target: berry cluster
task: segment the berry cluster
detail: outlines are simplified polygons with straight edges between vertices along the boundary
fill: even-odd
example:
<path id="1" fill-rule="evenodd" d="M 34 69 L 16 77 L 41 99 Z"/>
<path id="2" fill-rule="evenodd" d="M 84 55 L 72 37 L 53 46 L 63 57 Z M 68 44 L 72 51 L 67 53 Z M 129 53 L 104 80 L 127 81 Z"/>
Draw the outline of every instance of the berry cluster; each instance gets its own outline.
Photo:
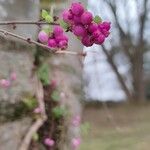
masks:
<path id="1" fill-rule="evenodd" d="M 102 22 L 96 23 L 94 22 L 94 18 L 91 12 L 85 10 L 81 3 L 72 3 L 71 8 L 68 10 L 66 10 L 62 13 L 63 21 L 70 25 L 70 31 L 72 31 L 81 41 L 83 45 L 88 47 L 93 45 L 94 43 L 97 44 L 101 45 L 105 40 L 105 38 L 107 38 L 110 32 L 109 32 L 111 25 L 110 27 L 110 22 Z"/>
<path id="2" fill-rule="evenodd" d="M 63 28 L 59 26 L 55 26 L 52 33 L 47 34 L 45 31 L 40 31 L 38 37 L 39 41 L 42 43 L 46 44 L 51 48 L 59 48 L 63 50 L 67 48 L 68 44 L 68 38 L 64 33 Z"/>

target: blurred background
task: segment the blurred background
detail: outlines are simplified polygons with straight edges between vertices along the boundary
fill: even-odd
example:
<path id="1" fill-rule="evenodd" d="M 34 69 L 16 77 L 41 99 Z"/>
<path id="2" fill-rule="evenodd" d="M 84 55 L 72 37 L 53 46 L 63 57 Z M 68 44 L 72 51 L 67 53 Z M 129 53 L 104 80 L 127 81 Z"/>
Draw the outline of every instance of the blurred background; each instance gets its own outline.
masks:
<path id="1" fill-rule="evenodd" d="M 83 47 L 78 39 L 68 33 L 70 40 L 68 49 L 72 51 L 84 51 L 88 53 L 85 59 L 79 59 L 72 56 L 59 56 L 56 60 L 56 56 L 47 57 L 43 55 L 50 67 L 50 79 L 57 79 L 63 92 L 70 93 L 68 100 L 64 102 L 69 106 L 73 114 L 82 114 L 83 125 L 81 129 L 81 133 L 77 131 L 68 131 L 71 136 L 78 134 L 82 135 L 82 142 L 80 150 L 148 150 L 150 146 L 150 105 L 149 101 L 150 97 L 150 36 L 150 0 L 80 0 L 93 15 L 99 15 L 105 21 L 110 21 L 112 26 L 110 35 L 103 46 L 95 45 L 89 48 Z M 35 83 L 31 78 L 35 56 L 36 47 L 28 47 L 22 43 L 16 44 L 11 38 L 9 42 L 4 41 L 4 39 L 0 39 L 0 78 L 6 77 L 11 72 L 15 70 L 18 76 L 17 83 L 14 83 L 14 87 L 8 91 L 0 89 L 0 135 L 6 135 L 3 137 L 0 136 L 0 146 L 3 145 L 1 150 L 7 150 L 13 145 L 16 150 L 20 139 L 28 127 L 31 123 L 31 119 L 23 115 L 19 116 L 20 120 L 16 119 L 16 111 L 10 108 L 10 106 L 19 105 L 21 100 L 32 96 L 34 92 Z M 53 10 L 54 15 L 59 15 L 61 11 L 65 9 L 71 4 L 72 0 L 29 0 L 25 1 L 21 0 L 0 0 L 0 20 L 3 21 L 16 19 L 14 20 L 38 20 L 42 9 Z M 32 27 L 23 26 L 14 31 L 10 26 L 6 28 L 19 34 L 36 39 L 38 31 L 37 27 Z M 16 141 L 10 141 L 11 137 L 19 135 Z M 16 51 L 20 51 L 21 48 L 21 53 L 16 55 Z M 27 127 L 21 128 L 26 122 Z M 16 132 L 11 132 L 12 127 Z M 19 136 L 20 129 L 23 133 Z"/>

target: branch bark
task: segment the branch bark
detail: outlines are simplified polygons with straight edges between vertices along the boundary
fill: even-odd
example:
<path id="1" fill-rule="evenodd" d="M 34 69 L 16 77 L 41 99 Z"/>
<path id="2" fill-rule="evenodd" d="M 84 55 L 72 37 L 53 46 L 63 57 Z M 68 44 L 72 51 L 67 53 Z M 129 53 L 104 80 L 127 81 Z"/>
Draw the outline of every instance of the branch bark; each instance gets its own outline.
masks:
<path id="1" fill-rule="evenodd" d="M 132 96 L 128 88 L 125 83 L 125 82 L 122 77 L 117 68 L 117 67 L 112 58 L 110 54 L 109 56 L 109 54 L 105 47 L 102 45 L 102 49 L 106 56 L 108 61 L 109 62 L 117 77 L 120 84 L 128 99 L 131 100 L 132 98 Z"/>
<path id="2" fill-rule="evenodd" d="M 40 109 L 41 109 L 41 115 L 32 125 L 25 136 L 23 140 L 19 149 L 20 150 L 28 150 L 33 136 L 44 123 L 47 119 L 47 117 L 45 111 L 44 97 L 43 88 L 41 83 L 37 78 L 37 83 L 38 81 L 36 88 L 37 88 L 36 91 L 36 95 Z"/>
<path id="3" fill-rule="evenodd" d="M 53 49 L 48 47 L 48 46 L 35 41 L 29 38 L 26 38 L 22 36 L 15 34 L 6 30 L 0 29 L 1 36 L 0 34 L 0 36 L 4 37 L 7 36 L 14 37 L 25 42 L 29 44 L 36 45 L 43 48 L 44 49 L 51 53 L 56 54 L 68 54 L 72 55 L 85 56 L 85 54 L 84 53 L 80 53 L 71 51 L 64 50 L 63 52 L 61 49 Z"/>
<path id="4" fill-rule="evenodd" d="M 1 21 L 0 24 L 0 26 L 5 25 L 38 25 L 36 26 L 43 25 L 59 25 L 59 23 L 53 22 L 49 23 L 42 21 Z"/>

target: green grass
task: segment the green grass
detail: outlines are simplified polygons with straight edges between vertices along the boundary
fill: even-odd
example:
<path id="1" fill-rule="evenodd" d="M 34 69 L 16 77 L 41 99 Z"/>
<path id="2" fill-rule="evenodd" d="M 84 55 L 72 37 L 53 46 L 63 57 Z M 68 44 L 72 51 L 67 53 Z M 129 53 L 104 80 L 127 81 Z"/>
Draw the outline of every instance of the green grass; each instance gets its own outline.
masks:
<path id="1" fill-rule="evenodd" d="M 80 150 L 149 150 L 150 148 L 150 104 L 144 104 L 146 105 L 130 106 L 116 106 L 118 107 L 112 106 L 114 107 L 109 108 L 109 115 L 110 113 L 112 118 L 108 117 L 109 116 L 107 111 L 102 108 L 87 108 L 84 112 L 84 121 L 88 121 L 91 125 L 91 129 L 87 135 L 83 137 L 83 142 Z"/>

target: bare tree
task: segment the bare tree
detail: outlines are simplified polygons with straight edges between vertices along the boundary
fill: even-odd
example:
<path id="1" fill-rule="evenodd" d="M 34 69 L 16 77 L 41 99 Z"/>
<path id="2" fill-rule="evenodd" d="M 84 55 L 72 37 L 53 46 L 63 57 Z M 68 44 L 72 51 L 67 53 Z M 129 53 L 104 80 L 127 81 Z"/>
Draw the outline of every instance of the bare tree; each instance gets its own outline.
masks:
<path id="1" fill-rule="evenodd" d="M 109 49 L 108 49 L 104 46 L 102 46 L 102 50 L 106 55 L 107 59 L 116 75 L 120 84 L 126 95 L 128 99 L 138 101 L 145 100 L 145 88 L 144 79 L 143 58 L 145 52 L 146 52 L 148 45 L 149 42 L 146 37 L 148 31 L 147 29 L 147 25 L 149 22 L 149 16 L 148 16 L 150 12 L 150 1 L 148 0 L 131 0 L 132 4 L 131 3 L 130 5 L 128 0 L 104 0 L 105 3 L 111 12 L 113 17 L 113 23 L 116 27 L 117 33 L 118 33 L 116 38 L 116 36 L 112 36 L 112 40 L 115 41 L 116 39 L 120 42 L 113 44 L 111 44 L 111 48 Z M 116 52 L 116 48 L 119 52 L 123 52 L 128 59 L 131 66 L 130 73 L 132 77 L 132 90 L 128 88 L 125 81 L 124 81 L 123 77 L 119 72 L 117 66 L 114 61 L 114 56 Z M 125 18 L 124 16 L 123 18 L 121 14 L 119 14 L 119 9 L 123 9 L 120 11 L 124 11 L 124 12 Z M 134 18 L 131 19 L 130 14 L 135 13 Z M 131 6 L 134 6 L 134 12 L 131 7 Z M 136 31 L 133 31 L 135 27 Z"/>

